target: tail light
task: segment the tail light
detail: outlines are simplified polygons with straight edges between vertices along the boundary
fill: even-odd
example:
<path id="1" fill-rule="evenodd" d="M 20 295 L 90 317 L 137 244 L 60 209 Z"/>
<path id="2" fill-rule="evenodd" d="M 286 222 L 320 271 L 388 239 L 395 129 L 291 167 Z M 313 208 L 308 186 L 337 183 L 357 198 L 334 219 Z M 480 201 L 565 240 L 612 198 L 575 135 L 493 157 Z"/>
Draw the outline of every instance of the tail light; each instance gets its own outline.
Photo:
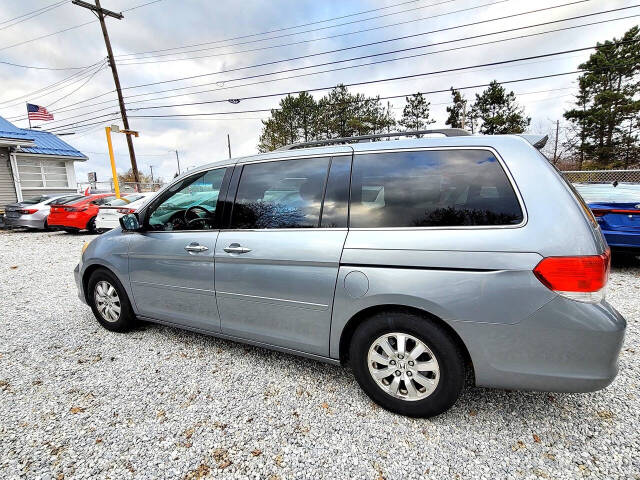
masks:
<path id="1" fill-rule="evenodd" d="M 64 207 L 63 210 L 70 212 L 79 212 L 84 211 L 88 209 L 88 206 L 84 205 L 85 206 L 71 207 L 73 206 L 68 207 Z"/>
<path id="2" fill-rule="evenodd" d="M 135 212 L 136 211 L 135 209 L 127 208 L 120 208 L 116 210 L 118 211 L 117 212 L 121 214 L 130 214 Z"/>
<path id="3" fill-rule="evenodd" d="M 546 257 L 533 270 L 536 277 L 549 289 L 561 295 L 575 300 L 587 302 L 598 302 L 604 298 L 610 269 L 610 249 L 601 255 L 566 257 Z"/>
<path id="4" fill-rule="evenodd" d="M 615 214 L 640 215 L 640 209 L 593 209 L 593 213 L 595 217 L 601 217 L 608 214 Z"/>
<path id="5" fill-rule="evenodd" d="M 29 215 L 36 213 L 39 210 L 37 209 L 22 209 L 17 211 L 19 212 L 17 213 Z"/>

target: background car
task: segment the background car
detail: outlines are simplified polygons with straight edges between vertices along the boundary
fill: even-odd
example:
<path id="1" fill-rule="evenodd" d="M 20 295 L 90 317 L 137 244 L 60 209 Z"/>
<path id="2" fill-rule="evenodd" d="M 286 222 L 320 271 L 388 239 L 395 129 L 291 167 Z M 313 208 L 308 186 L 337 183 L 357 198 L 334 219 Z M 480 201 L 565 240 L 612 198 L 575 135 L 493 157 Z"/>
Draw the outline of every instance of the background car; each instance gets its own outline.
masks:
<path id="1" fill-rule="evenodd" d="M 56 195 L 40 195 L 12 204 L 6 205 L 5 210 L 5 225 L 12 227 L 24 227 L 32 229 L 48 229 L 48 218 L 50 211 L 50 206 L 55 203 L 58 204 L 64 204 L 82 198 L 82 195 L 76 194 L 60 194 Z"/>
<path id="2" fill-rule="evenodd" d="M 633 255 L 640 255 L 640 185 L 634 184 L 575 184 L 576 188 L 592 211 L 610 247 L 619 253 L 629 253 Z"/>
<path id="3" fill-rule="evenodd" d="M 99 206 L 109 202 L 116 198 L 112 192 L 107 194 L 99 194 L 84 196 L 75 201 L 64 204 L 52 204 L 49 216 L 48 223 L 50 228 L 62 229 L 68 232 L 75 232 L 86 229 L 92 232 L 96 232 L 95 221 L 99 210 Z"/>
<path id="4" fill-rule="evenodd" d="M 96 230 L 100 233 L 115 228 L 119 226 L 119 219 L 122 215 L 135 212 L 140 207 L 146 203 L 150 198 L 154 196 L 156 192 L 146 192 L 127 195 L 112 201 L 104 205 L 99 207 L 99 211 L 95 222 Z"/>

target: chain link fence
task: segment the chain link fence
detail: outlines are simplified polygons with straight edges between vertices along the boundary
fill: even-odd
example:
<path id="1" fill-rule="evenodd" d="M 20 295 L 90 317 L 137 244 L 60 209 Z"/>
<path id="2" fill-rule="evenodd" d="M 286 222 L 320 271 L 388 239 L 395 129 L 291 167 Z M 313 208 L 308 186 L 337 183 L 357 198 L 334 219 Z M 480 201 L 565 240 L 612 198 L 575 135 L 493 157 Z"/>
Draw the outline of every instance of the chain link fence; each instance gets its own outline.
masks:
<path id="1" fill-rule="evenodd" d="M 563 171 L 561 172 L 570 183 L 612 183 L 616 181 L 620 183 L 640 183 L 640 169 L 635 169 L 633 170 L 599 170 Z"/>
<path id="2" fill-rule="evenodd" d="M 157 191 L 164 186 L 164 183 L 156 182 L 151 183 L 139 182 L 140 183 L 132 182 L 120 182 L 119 187 L 122 194 L 138 192 L 152 192 Z M 112 181 L 107 181 L 105 182 L 81 182 L 77 183 L 77 191 L 81 193 L 86 191 L 87 187 L 91 193 L 107 193 L 116 191 Z"/>

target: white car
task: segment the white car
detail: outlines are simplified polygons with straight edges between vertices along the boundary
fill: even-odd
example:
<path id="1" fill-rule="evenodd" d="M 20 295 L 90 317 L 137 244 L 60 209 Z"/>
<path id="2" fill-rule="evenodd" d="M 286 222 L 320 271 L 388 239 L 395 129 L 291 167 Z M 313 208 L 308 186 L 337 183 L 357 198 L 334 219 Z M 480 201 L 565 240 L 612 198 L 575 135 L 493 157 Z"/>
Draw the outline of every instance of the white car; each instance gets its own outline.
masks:
<path id="1" fill-rule="evenodd" d="M 120 198 L 100 207 L 95 223 L 96 229 L 99 233 L 115 228 L 119 226 L 119 219 L 122 215 L 134 212 L 154 196 L 156 192 L 145 192 L 125 195 Z"/>

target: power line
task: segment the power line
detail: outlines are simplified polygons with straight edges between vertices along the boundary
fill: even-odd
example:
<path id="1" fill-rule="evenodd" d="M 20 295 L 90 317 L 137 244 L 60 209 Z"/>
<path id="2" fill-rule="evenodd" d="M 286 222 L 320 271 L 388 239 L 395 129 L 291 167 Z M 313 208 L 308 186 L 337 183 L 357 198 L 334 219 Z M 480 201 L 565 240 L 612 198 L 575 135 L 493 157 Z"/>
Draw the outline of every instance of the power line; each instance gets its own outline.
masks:
<path id="1" fill-rule="evenodd" d="M 127 54 L 123 54 L 117 57 L 133 56 L 165 51 L 181 49 L 204 45 L 220 43 L 246 38 L 265 35 L 303 27 L 327 22 L 360 15 L 377 11 L 380 11 L 420 1 L 421 0 L 410 0 L 388 6 L 372 9 L 322 20 L 320 20 L 294 26 L 275 29 L 253 34 L 249 34 L 213 41 L 195 44 L 185 45 L 178 47 L 140 52 L 136 52 Z"/>
<path id="2" fill-rule="evenodd" d="M 73 103 L 64 106 L 63 108 L 65 108 L 73 106 L 104 96 L 109 94 L 115 92 L 115 90 L 111 90 L 104 92 L 95 96 Z M 447 13 L 448 14 L 457 13 L 470 10 L 470 9 L 465 9 L 461 10 Z M 147 95 L 156 93 L 160 93 L 164 92 L 163 90 L 158 92 L 151 92 L 139 95 Z M 487 5 L 492 5 L 492 4 L 505 2 L 511 0 L 501 0 Z M 389 25 L 382 27 L 377 27 L 369 30 L 376 30 L 374 29 L 385 28 L 396 24 L 391 24 L 393 25 Z M 338 35 L 336 36 L 341 36 L 360 32 L 350 32 L 350 33 Z M 425 17 L 417 20 L 423 20 L 428 19 L 434 17 Z M 95 105 L 102 103 L 108 103 L 106 102 L 100 102 Z M 479 7 L 472 7 L 471 9 L 478 8 Z M 285 45 L 293 45 L 296 43 L 290 44 Z M 185 88 L 193 88 L 191 87 L 182 87 Z M 592 1 L 590 0 L 582 0 L 585 1 Z M 330 37 L 323 37 L 326 38 L 332 38 Z M 316 41 L 314 40 L 308 40 L 311 41 Z M 297 42 L 300 43 L 305 43 L 303 42 Z M 268 48 L 273 48 L 271 47 L 265 47 Z M 408 1 L 404 3 L 409 3 Z M 442 3 L 447 3 L 446 1 Z M 486 6 L 485 4 L 481 6 Z M 400 23 L 405 23 L 404 21 Z M 201 84 L 197 86 L 202 86 Z M 165 90 L 166 92 L 170 90 Z M 454 0 L 449 0 L 452 1 Z M 400 5 L 402 4 L 397 4 Z M 442 15 L 437 15 L 440 16 Z M 414 21 L 416 20 L 411 20 Z M 318 40 L 320 39 L 315 39 Z"/>
<path id="3" fill-rule="evenodd" d="M 54 32 L 37 37 L 26 40 L 13 44 L 0 47 L 0 51 L 9 49 L 26 44 L 62 33 L 64 33 L 96 22 L 99 20 L 95 19 L 88 22 L 83 23 L 79 24 Z M 142 4 L 125 9 L 122 11 L 129 11 L 159 2 L 160 0 L 156 0 L 148 2 Z"/>
<path id="4" fill-rule="evenodd" d="M 366 43 L 354 46 L 337 49 L 321 53 L 325 54 L 365 47 L 401 40 L 423 36 L 428 34 L 439 33 L 446 31 L 473 26 L 484 23 L 491 22 L 513 18 L 520 16 L 559 8 L 588 2 L 593 0 L 578 0 L 568 3 L 532 10 L 525 12 L 498 17 L 492 19 L 479 21 L 442 28 L 425 32 L 402 36 L 389 39 Z M 148 86 L 175 82 L 209 76 L 217 72 L 200 74 L 168 80 L 153 82 L 125 87 L 122 89 L 133 89 Z"/>
<path id="5" fill-rule="evenodd" d="M 541 32 L 485 42 L 436 51 L 429 52 L 383 60 L 311 73 L 240 85 L 225 88 L 236 88 L 249 85 L 274 81 L 278 81 L 305 76 L 317 75 L 317 74 L 389 62 L 447 52 L 508 41 L 536 36 L 613 21 L 618 19 L 610 19 L 581 25 L 577 25 Z M 288 71 L 308 68 L 354 60 L 381 55 L 385 55 L 398 52 L 442 44 L 469 40 L 470 39 L 530 28 L 548 24 L 571 20 L 588 16 L 592 16 L 597 14 L 588 14 L 581 16 L 573 17 L 500 31 L 468 37 L 461 38 L 393 51 L 336 61 L 323 64 L 296 68 L 246 77 L 242 78 L 250 78 L 281 73 Z M 180 94 L 129 102 L 129 105 L 137 103 L 159 100 L 159 99 L 183 96 L 188 94 Z M 171 105 L 174 106 L 187 106 L 205 103 L 225 102 L 229 100 L 224 99 L 211 102 L 195 102 Z M 130 109 L 131 111 L 156 108 L 164 108 L 167 106 L 152 106 Z M 195 92 L 189 94 L 204 93 L 210 91 L 214 91 L 223 90 L 224 88 Z M 106 110 L 110 107 L 89 112 L 83 115 L 90 115 L 97 112 Z M 622 18 L 630 18 L 640 16 L 634 15 Z M 239 79 L 228 80 L 234 81 Z"/>
<path id="6" fill-rule="evenodd" d="M 40 15 L 41 14 L 51 10 L 59 7 L 67 3 L 67 0 L 61 0 L 37 9 L 18 16 L 10 19 L 6 20 L 0 22 L 0 30 L 11 27 L 12 26 L 23 21 L 25 21 Z M 11 23 L 11 25 L 3 26 L 8 23 Z"/>
<path id="7" fill-rule="evenodd" d="M 174 119 L 186 119 L 199 120 L 191 117 L 204 116 L 210 116 L 219 115 L 223 116 L 235 114 L 257 113 L 270 112 L 273 110 L 280 110 L 276 107 L 270 108 L 255 109 L 236 111 L 216 112 L 185 114 L 144 115 L 131 115 L 132 118 Z M 501 85 L 553 78 L 581 73 L 582 70 L 551 74 L 522 78 L 503 81 L 499 82 Z M 449 93 L 451 87 L 448 88 L 428 91 L 416 92 L 388 96 L 378 97 L 379 100 L 389 100 L 403 98 L 418 93 L 425 95 L 444 93 Z M 452 87 L 457 90 L 467 90 L 488 87 L 491 83 L 485 83 L 459 87 Z M 81 128 L 91 125 L 105 124 L 108 120 L 102 120 L 96 122 L 84 124 L 79 126 Z M 51 130 L 59 130 L 68 126 L 58 126 Z M 86 119 L 88 121 L 94 119 Z"/>
<path id="8" fill-rule="evenodd" d="M 266 49 L 270 49 L 283 46 L 289 47 L 296 44 L 313 42 L 325 39 L 333 38 L 396 26 L 415 22 L 422 21 L 469 11 L 511 1 L 512 0 L 499 0 L 488 3 L 428 16 L 362 30 L 324 37 L 321 37 L 303 41 L 270 46 L 266 47 L 236 52 L 229 52 L 191 57 L 187 57 L 176 59 L 165 59 L 135 62 L 127 61 L 132 59 L 124 59 L 122 65 L 134 65 L 156 63 L 162 63 L 214 57 Z M 447 1 L 429 5 L 430 6 L 435 6 L 447 3 L 454 0 Z M 347 25 L 346 23 L 324 28 L 331 28 L 339 26 Z M 295 33 L 307 33 L 313 30 L 301 32 Z M 227 45 L 219 48 L 227 47 L 232 45 Z M 211 49 L 201 49 L 205 51 Z M 159 57 L 164 55 L 156 55 Z M 403 13 L 404 11 L 397 13 Z"/>
<path id="9" fill-rule="evenodd" d="M 43 70 L 57 71 L 72 70 L 81 70 L 87 68 L 87 66 L 81 67 L 48 67 L 28 65 L 18 64 L 10 62 L 4 61 L 0 61 L 0 65 L 1 64 L 28 69 Z"/>
<path id="10" fill-rule="evenodd" d="M 103 70 L 106 65 L 106 62 L 104 62 L 79 86 L 70 92 L 52 102 L 48 102 L 46 106 L 50 108 L 53 105 L 75 93 L 81 89 L 89 82 L 100 72 Z"/>
<path id="11" fill-rule="evenodd" d="M 101 60 L 89 66 L 84 69 L 69 76 L 61 80 L 46 86 L 34 91 L 15 97 L 11 99 L 5 100 L 0 101 L 0 105 L 4 105 L 19 100 L 23 100 L 27 98 L 36 94 L 44 92 L 50 89 L 61 85 L 69 81 L 85 75 L 100 63 L 105 60 Z"/>
<path id="12" fill-rule="evenodd" d="M 399 76 L 373 80 L 340 84 L 346 87 L 358 86 L 391 81 L 395 81 L 453 72 L 485 67 L 493 67 L 510 63 L 530 60 L 548 58 L 554 56 L 590 50 L 601 47 L 598 45 L 594 46 L 573 49 L 513 59 L 468 66 Z M 304 92 L 311 92 L 329 90 L 335 87 L 335 85 L 327 87 L 323 87 L 270 94 L 257 95 L 245 97 L 238 100 L 259 99 L 297 94 Z M 193 105 L 199 105 L 225 102 L 228 100 L 213 100 L 211 101 L 197 102 L 190 104 L 176 104 L 148 107 L 139 107 L 130 111 L 136 111 L 154 108 L 169 108 L 178 106 Z M 131 118 L 148 118 L 174 116 L 203 115 L 201 114 L 175 114 L 173 115 L 132 115 Z M 79 122 L 54 127 L 57 128 L 63 128 L 77 125 Z M 576 72 L 569 72 L 562 74 L 558 74 L 541 77 L 548 78 L 555 76 L 571 74 Z M 96 117 L 87 119 L 83 121 L 89 121 L 107 116 L 108 115 L 103 115 Z M 253 113 L 260 110 L 243 111 L 243 113 Z M 615 42 L 618 43 L 631 43 L 629 42 Z"/>

